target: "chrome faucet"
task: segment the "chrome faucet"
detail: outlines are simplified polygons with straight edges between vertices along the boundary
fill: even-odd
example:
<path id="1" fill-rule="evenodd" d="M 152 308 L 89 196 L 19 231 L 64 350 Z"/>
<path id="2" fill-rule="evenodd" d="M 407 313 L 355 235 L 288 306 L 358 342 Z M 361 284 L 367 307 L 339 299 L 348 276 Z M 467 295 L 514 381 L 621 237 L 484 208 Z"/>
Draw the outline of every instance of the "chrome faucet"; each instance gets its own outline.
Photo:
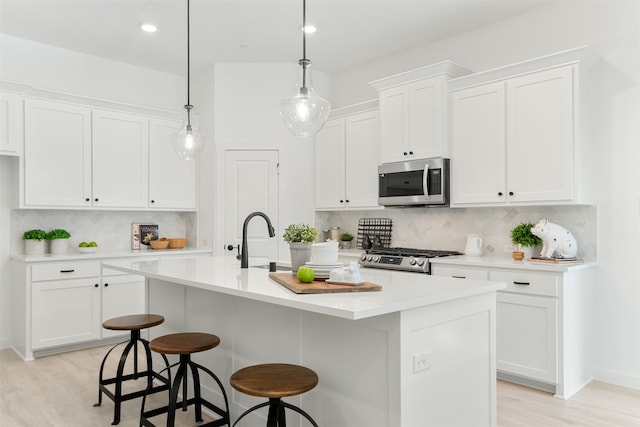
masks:
<path id="1" fill-rule="evenodd" d="M 248 215 L 244 221 L 243 228 L 242 240 L 241 257 L 241 268 L 248 268 L 248 260 L 247 237 L 247 230 L 248 224 L 251 219 L 256 216 L 260 216 L 264 218 L 267 224 L 269 235 L 269 237 L 275 237 L 275 230 L 269 218 L 265 213 L 261 212 L 253 212 Z"/>

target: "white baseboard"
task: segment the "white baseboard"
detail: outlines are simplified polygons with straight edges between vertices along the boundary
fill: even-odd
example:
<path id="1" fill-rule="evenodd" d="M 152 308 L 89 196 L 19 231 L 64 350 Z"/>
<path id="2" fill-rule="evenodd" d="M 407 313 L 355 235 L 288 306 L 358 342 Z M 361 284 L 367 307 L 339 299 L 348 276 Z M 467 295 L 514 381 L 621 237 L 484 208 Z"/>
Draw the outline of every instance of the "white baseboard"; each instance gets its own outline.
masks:
<path id="1" fill-rule="evenodd" d="M 595 380 L 611 384 L 636 390 L 640 390 L 640 375 L 632 375 L 624 373 L 614 372 L 606 370 L 594 368 L 593 372 Z"/>

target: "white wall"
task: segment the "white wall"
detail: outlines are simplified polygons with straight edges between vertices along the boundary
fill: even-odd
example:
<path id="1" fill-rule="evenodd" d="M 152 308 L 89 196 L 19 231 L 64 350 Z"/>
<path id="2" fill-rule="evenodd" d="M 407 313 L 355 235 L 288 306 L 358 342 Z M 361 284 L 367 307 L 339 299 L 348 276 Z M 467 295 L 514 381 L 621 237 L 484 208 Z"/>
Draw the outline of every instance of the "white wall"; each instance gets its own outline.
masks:
<path id="1" fill-rule="evenodd" d="M 224 177 L 224 149 L 270 149 L 279 150 L 279 218 L 272 218 L 279 243 L 279 259 L 288 259 L 289 252 L 281 237 L 286 226 L 291 223 L 313 223 L 313 140 L 294 138 L 285 127 L 279 115 L 278 105 L 281 99 L 294 94 L 298 68 L 296 63 L 262 63 L 258 64 L 215 64 L 215 115 L 215 167 L 219 177 Z M 220 179 L 216 181 L 217 188 L 215 230 L 213 238 L 215 251 L 220 254 L 224 245 L 224 180 Z M 330 97 L 330 86 L 326 74 L 314 72 L 314 88 L 324 97 Z M 205 217 L 207 212 L 200 212 Z"/>
<path id="2" fill-rule="evenodd" d="M 600 125 L 603 137 L 600 142 L 603 154 L 598 165 L 600 201 L 597 207 L 598 275 L 596 321 L 596 379 L 640 389 L 640 288 L 638 282 L 640 275 L 640 169 L 640 90 L 638 86 L 640 75 L 640 1 L 558 1 L 510 18 L 336 75 L 333 80 L 334 106 L 344 106 L 370 99 L 377 94 L 366 82 L 406 70 L 448 59 L 476 72 L 583 45 L 587 45 L 606 62 L 603 83 L 605 99 Z"/>

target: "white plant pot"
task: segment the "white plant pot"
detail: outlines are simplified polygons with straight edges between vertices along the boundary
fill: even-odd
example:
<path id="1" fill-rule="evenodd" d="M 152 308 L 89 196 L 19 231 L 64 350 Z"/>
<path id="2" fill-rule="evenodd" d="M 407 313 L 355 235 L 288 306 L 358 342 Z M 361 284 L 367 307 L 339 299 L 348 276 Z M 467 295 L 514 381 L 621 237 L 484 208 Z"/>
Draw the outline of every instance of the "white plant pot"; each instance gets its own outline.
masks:
<path id="1" fill-rule="evenodd" d="M 50 241 L 50 253 L 53 254 L 66 254 L 68 251 L 68 239 L 54 239 Z"/>
<path id="2" fill-rule="evenodd" d="M 41 255 L 45 254 L 45 240 L 25 240 L 25 255 Z"/>
<path id="3" fill-rule="evenodd" d="M 297 271 L 299 267 L 303 266 L 307 262 L 311 260 L 312 245 L 305 243 L 296 242 L 294 243 L 290 243 L 290 250 L 291 260 L 292 274 L 297 276 Z"/>

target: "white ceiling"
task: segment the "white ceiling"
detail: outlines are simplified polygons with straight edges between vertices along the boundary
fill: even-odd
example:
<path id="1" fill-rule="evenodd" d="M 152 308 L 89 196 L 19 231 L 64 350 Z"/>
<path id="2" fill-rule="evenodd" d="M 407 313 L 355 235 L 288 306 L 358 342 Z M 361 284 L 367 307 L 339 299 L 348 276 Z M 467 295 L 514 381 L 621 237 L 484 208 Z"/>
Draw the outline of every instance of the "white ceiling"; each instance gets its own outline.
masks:
<path id="1" fill-rule="evenodd" d="M 0 0 L 0 33 L 11 35 L 148 68 L 182 75 L 186 74 L 186 0 Z M 319 31 L 307 37 L 307 55 L 317 69 L 334 73 L 403 51 L 540 6 L 549 0 L 307 0 L 307 21 L 316 25 Z M 302 0 L 191 0 L 191 65 L 193 70 L 214 62 L 295 62 L 302 56 L 301 47 Z M 142 33 L 138 24 L 149 20 L 160 28 L 153 34 Z"/>

